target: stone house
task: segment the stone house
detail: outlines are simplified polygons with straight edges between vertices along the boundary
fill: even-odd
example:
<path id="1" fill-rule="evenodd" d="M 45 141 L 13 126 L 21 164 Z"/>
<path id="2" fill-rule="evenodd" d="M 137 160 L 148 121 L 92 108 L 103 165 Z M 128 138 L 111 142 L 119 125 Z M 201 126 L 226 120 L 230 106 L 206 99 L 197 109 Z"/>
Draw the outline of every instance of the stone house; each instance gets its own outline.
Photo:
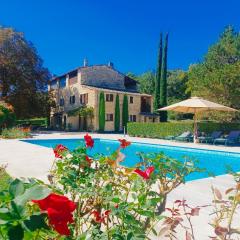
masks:
<path id="1" fill-rule="evenodd" d="M 137 81 L 121 73 L 114 68 L 112 63 L 105 65 L 98 65 L 88 66 L 85 59 L 83 66 L 62 75 L 55 77 L 49 82 L 48 89 L 53 95 L 57 106 L 51 110 L 50 124 L 54 128 L 72 130 L 79 130 L 84 131 L 89 130 L 98 131 L 99 127 L 98 110 L 99 112 L 99 96 L 101 92 L 104 92 L 105 98 L 105 112 L 106 114 L 105 131 L 114 131 L 114 116 L 116 95 L 119 95 L 120 109 L 120 130 L 123 130 L 122 121 L 122 108 L 124 95 L 128 95 L 129 121 L 138 122 L 152 122 L 159 121 L 159 117 L 152 113 L 153 105 L 152 95 L 138 93 Z M 82 107 L 91 107 L 93 111 L 93 116 L 90 117 L 69 114 L 74 111 Z"/>

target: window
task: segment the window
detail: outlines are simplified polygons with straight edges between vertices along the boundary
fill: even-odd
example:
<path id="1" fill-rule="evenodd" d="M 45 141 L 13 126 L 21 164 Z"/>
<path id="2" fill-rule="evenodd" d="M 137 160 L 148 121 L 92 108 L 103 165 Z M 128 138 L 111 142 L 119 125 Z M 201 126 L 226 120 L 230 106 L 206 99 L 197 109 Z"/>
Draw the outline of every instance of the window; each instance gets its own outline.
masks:
<path id="1" fill-rule="evenodd" d="M 113 114 L 106 114 L 106 121 L 113 121 Z"/>
<path id="2" fill-rule="evenodd" d="M 50 82 L 50 89 L 53 89 L 51 90 L 56 89 L 57 89 L 57 80 L 54 80 Z"/>
<path id="3" fill-rule="evenodd" d="M 130 96 L 130 104 L 133 104 L 133 96 Z"/>
<path id="4" fill-rule="evenodd" d="M 106 94 L 106 101 L 109 102 L 113 102 L 113 94 Z"/>
<path id="5" fill-rule="evenodd" d="M 59 104 L 60 106 L 64 106 L 64 98 L 60 98 L 60 103 Z"/>
<path id="6" fill-rule="evenodd" d="M 66 85 L 66 77 L 64 76 L 60 78 L 59 81 L 59 88 L 64 88 Z"/>
<path id="7" fill-rule="evenodd" d="M 70 104 L 75 104 L 75 95 L 71 96 L 70 97 Z"/>
<path id="8" fill-rule="evenodd" d="M 87 93 L 85 94 L 80 94 L 80 104 L 83 104 L 84 105 L 88 103 L 88 94 Z"/>
<path id="9" fill-rule="evenodd" d="M 129 121 L 132 122 L 136 122 L 136 115 L 129 115 Z"/>

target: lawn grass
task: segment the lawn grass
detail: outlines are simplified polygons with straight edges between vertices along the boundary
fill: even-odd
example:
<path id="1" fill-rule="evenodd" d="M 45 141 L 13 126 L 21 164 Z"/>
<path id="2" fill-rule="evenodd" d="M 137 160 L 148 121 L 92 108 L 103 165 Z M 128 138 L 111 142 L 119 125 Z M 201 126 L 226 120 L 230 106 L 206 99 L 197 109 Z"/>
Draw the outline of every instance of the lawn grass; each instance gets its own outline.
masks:
<path id="1" fill-rule="evenodd" d="M 0 192 L 4 190 L 8 189 L 9 185 L 9 181 L 10 182 L 12 178 L 10 176 L 5 170 L 4 168 L 0 167 Z"/>

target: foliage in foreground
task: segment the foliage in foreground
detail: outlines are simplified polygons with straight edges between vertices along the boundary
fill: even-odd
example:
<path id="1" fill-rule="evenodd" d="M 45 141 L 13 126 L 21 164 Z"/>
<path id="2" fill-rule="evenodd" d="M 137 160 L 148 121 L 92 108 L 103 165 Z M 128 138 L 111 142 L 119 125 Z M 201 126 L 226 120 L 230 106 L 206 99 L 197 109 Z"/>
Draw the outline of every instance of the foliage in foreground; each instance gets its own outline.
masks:
<path id="1" fill-rule="evenodd" d="M 56 159 L 50 172 L 49 179 L 49 185 L 34 179 L 22 180 L 16 179 L 11 182 L 8 189 L 1 191 L 0 196 L 0 237 L 4 240 L 27 240 L 34 239 L 71 240 L 104 239 L 111 240 L 152 239 L 153 234 L 160 238 L 164 237 L 171 240 L 179 238 L 178 233 L 182 227 L 185 240 L 196 240 L 194 226 L 191 219 L 198 216 L 201 209 L 208 206 L 199 206 L 193 207 L 188 204 L 186 200 L 176 200 L 171 208 L 165 207 L 168 194 L 185 181 L 185 177 L 192 172 L 199 170 L 192 161 L 181 162 L 167 157 L 162 154 L 140 155 L 141 161 L 133 168 L 127 168 L 120 165 L 125 158 L 121 150 L 127 147 L 132 143 L 120 138 L 120 147 L 109 156 L 98 155 L 90 157 L 87 152 L 94 146 L 94 140 L 87 134 L 85 140 L 86 147 L 81 145 L 73 151 L 69 151 L 64 145 L 58 145 L 54 150 Z M 213 234 L 209 239 L 220 240 L 229 240 L 240 235 L 240 230 L 235 224 L 240 205 L 240 175 L 235 174 L 236 186 L 226 190 L 225 197 L 217 188 L 212 188 L 214 199 L 212 205 L 214 209 L 214 219 L 210 224 L 213 228 Z"/>
<path id="2" fill-rule="evenodd" d="M 5 166 L 0 166 L 0 192 L 2 192 L 2 191 L 7 189 L 12 179 L 7 173 L 5 170 Z"/>
<path id="3" fill-rule="evenodd" d="M 186 161 L 183 163 L 160 154 L 141 155 L 141 162 L 133 168 L 121 167 L 120 162 L 124 161 L 124 156 L 120 151 L 131 144 L 125 140 L 120 140 L 120 146 L 114 153 L 108 156 L 88 156 L 88 150 L 95 144 L 91 136 L 85 135 L 86 146 L 81 146 L 73 151 L 69 151 L 65 146 L 59 145 L 54 149 L 56 159 L 49 177 L 51 185 L 47 185 L 37 180 L 28 180 L 24 182 L 16 178 L 10 185 L 9 190 L 1 193 L 0 214 L 0 232 L 3 239 L 84 239 L 146 239 L 153 234 L 159 234 L 155 225 L 162 221 L 167 197 L 170 192 L 184 181 L 187 175 L 197 170 L 193 162 Z"/>

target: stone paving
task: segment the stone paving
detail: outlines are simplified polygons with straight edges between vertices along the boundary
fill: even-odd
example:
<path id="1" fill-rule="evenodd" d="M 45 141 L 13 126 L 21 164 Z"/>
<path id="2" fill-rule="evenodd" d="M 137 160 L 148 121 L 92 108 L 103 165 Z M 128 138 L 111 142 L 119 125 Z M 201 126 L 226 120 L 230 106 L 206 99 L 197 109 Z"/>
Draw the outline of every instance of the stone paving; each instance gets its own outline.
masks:
<path id="1" fill-rule="evenodd" d="M 7 170 L 10 175 L 14 177 L 33 177 L 47 181 L 47 177 L 46 177 L 54 159 L 52 149 L 32 144 L 25 143 L 18 140 L 8 140 L 0 139 L 0 165 L 7 164 Z M 178 199 L 187 199 L 190 205 L 196 206 L 210 204 L 212 199 L 211 185 L 223 191 L 233 186 L 234 182 L 232 177 L 228 175 L 224 175 L 214 178 L 209 178 L 187 182 L 186 184 L 180 186 L 171 193 L 169 194 L 167 204 L 170 207 L 174 201 Z M 192 148 L 198 148 L 234 152 L 240 152 L 240 147 L 233 147 L 217 146 L 202 144 L 184 143 L 155 139 L 131 137 L 126 136 L 127 139 L 133 142 L 139 142 L 159 144 L 181 146 Z M 206 207 L 200 211 L 199 217 L 194 218 L 193 223 L 196 230 L 196 240 L 201 240 L 210 239 L 207 237 L 213 235 L 212 229 L 208 224 L 211 218 L 212 208 Z M 35 135 L 34 138 L 40 139 L 79 138 L 83 138 L 84 133 L 61 133 L 53 132 L 48 134 L 44 133 Z M 125 137 L 121 134 L 91 134 L 94 138 L 117 139 Z M 183 231 L 179 231 L 179 239 L 185 239 Z M 161 239 L 163 238 L 153 238 L 151 239 Z"/>

